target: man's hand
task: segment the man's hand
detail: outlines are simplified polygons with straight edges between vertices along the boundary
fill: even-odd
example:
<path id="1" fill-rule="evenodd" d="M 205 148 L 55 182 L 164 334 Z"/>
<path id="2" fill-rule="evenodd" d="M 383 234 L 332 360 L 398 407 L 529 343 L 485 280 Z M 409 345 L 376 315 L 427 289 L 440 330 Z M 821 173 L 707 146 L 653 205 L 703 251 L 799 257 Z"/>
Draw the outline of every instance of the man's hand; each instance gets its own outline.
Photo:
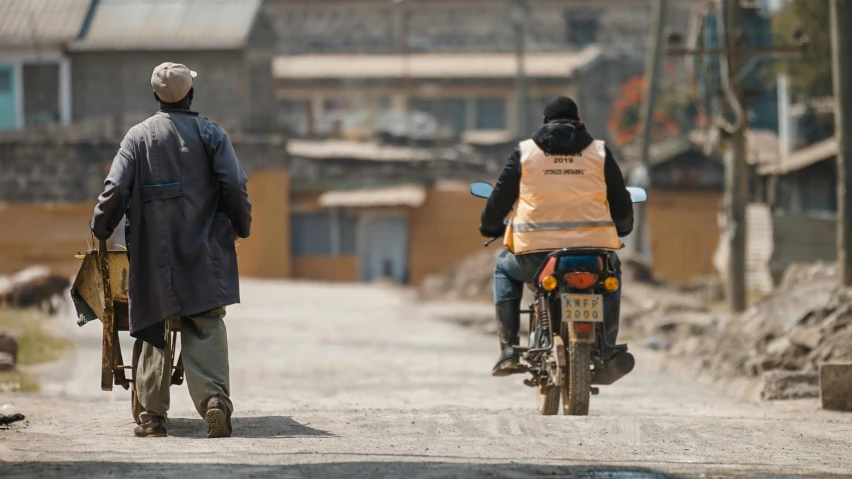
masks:
<path id="1" fill-rule="evenodd" d="M 481 224 L 479 228 L 480 233 L 483 237 L 488 238 L 494 238 L 503 236 L 505 232 L 506 228 L 506 224 L 494 225 L 487 225 Z"/>

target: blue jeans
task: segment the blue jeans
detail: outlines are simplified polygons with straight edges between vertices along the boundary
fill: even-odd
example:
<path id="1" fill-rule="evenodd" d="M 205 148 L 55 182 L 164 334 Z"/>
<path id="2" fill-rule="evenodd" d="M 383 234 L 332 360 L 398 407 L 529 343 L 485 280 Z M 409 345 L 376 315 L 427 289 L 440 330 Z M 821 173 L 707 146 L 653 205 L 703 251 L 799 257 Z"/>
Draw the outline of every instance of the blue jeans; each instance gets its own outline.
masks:
<path id="1" fill-rule="evenodd" d="M 537 253 L 521 255 L 514 255 L 506 249 L 498 258 L 494 275 L 494 298 L 495 304 L 500 302 L 514 300 L 518 301 L 522 300 L 524 284 L 535 281 L 535 275 L 547 257 L 549 253 Z M 619 286 L 616 292 L 604 295 L 604 318 L 607 342 L 611 345 L 615 345 L 618 329 L 620 310 L 622 269 L 620 261 L 616 253 L 612 252 L 610 256 L 610 261 L 614 267 Z"/>

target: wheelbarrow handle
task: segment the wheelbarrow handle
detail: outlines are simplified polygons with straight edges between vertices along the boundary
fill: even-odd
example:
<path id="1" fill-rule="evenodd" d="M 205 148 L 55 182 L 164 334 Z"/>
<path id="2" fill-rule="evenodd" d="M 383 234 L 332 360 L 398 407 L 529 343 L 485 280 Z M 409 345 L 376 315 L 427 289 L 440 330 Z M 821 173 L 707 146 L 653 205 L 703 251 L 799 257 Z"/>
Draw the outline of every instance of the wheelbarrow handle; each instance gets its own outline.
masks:
<path id="1" fill-rule="evenodd" d="M 115 346 L 117 340 L 114 311 L 114 305 L 110 279 L 110 274 L 108 250 L 106 241 L 100 239 L 98 247 L 98 255 L 101 277 L 104 306 L 104 313 L 101 319 L 103 324 L 102 365 L 102 373 L 101 384 L 102 390 L 112 390 L 112 385 L 116 367 Z"/>

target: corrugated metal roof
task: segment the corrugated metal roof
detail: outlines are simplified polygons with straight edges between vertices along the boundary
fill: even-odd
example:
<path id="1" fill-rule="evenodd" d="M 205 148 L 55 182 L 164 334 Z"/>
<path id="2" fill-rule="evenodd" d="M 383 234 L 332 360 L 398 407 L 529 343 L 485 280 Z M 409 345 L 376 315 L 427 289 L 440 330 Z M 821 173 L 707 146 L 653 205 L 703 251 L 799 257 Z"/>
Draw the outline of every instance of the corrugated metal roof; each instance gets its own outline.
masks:
<path id="1" fill-rule="evenodd" d="M 313 159 L 348 159 L 374 161 L 424 161 L 433 160 L 438 157 L 438 153 L 433 149 L 379 144 L 375 142 L 362 142 L 342 140 L 315 140 L 293 139 L 287 143 L 287 151 L 290 156 Z"/>
<path id="2" fill-rule="evenodd" d="M 91 0 L 1 0 L 0 5 L 0 45 L 9 46 L 26 46 L 52 44 L 59 44 L 73 40 L 77 37 L 87 13 Z"/>
<path id="3" fill-rule="evenodd" d="M 649 162 L 652 167 L 666 162 L 673 159 L 678 156 L 691 151 L 701 152 L 701 148 L 687 138 L 681 137 L 671 137 L 659 142 L 653 143 L 649 146 Z M 631 145 L 622 149 L 622 156 L 624 160 L 632 163 L 640 161 L 641 157 L 641 152 L 638 145 Z"/>
<path id="4" fill-rule="evenodd" d="M 258 11 L 261 0 L 100 0 L 85 37 L 71 45 L 72 50 L 198 50 L 237 49 L 244 46 Z"/>
<path id="5" fill-rule="evenodd" d="M 806 147 L 789 154 L 786 158 L 782 157 L 777 162 L 767 162 L 758 165 L 758 173 L 762 175 L 781 175 L 804 168 L 811 165 L 838 155 L 838 145 L 835 138 L 830 138 L 818 143 Z"/>
<path id="6" fill-rule="evenodd" d="M 778 162 L 780 155 L 779 139 L 776 132 L 770 130 L 756 129 L 750 129 L 746 131 L 747 157 L 747 163 L 750 165 L 760 165 Z M 718 149 L 721 143 L 721 137 L 719 129 L 712 129 L 711 131 L 697 130 L 690 132 L 689 136 L 690 140 L 699 145 L 703 146 L 704 150 L 707 154 Z"/>
<path id="7" fill-rule="evenodd" d="M 421 207 L 426 197 L 426 190 L 423 186 L 411 185 L 393 187 L 330 191 L 321 194 L 318 201 L 321 207 L 365 207 L 388 206 L 400 206 Z"/>
<path id="8" fill-rule="evenodd" d="M 276 78 L 294 80 L 327 79 L 350 79 L 413 78 L 495 78 L 506 79 L 515 77 L 517 69 L 515 53 L 429 53 L 405 55 L 340 55 L 334 54 L 279 56 L 273 61 L 273 74 Z M 591 46 L 581 51 L 533 52 L 525 55 L 525 73 L 529 78 L 570 78 L 577 71 L 599 58 L 601 51 L 598 46 Z"/>

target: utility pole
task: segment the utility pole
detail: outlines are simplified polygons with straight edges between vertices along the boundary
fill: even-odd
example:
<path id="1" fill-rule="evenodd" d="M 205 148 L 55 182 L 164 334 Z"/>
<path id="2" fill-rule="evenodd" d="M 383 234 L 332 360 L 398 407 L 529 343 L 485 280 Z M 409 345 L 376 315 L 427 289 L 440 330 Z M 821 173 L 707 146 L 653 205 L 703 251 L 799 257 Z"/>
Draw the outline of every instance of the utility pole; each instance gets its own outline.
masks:
<path id="1" fill-rule="evenodd" d="M 526 0 L 513 0 L 511 19 L 513 24 L 515 45 L 516 63 L 515 93 L 517 105 L 517 124 L 516 135 L 518 140 L 524 140 L 529 134 L 527 122 L 528 118 L 528 99 L 525 68 L 525 58 L 526 42 L 525 42 L 528 7 Z"/>
<path id="2" fill-rule="evenodd" d="M 727 78 L 722 81 L 724 95 L 730 99 L 724 103 L 727 116 L 735 118 L 731 130 L 724 156 L 725 166 L 725 187 L 726 235 L 728 243 L 727 280 L 725 286 L 725 292 L 729 302 L 729 307 L 734 313 L 746 310 L 747 296 L 746 269 L 747 257 L 746 251 L 747 237 L 746 207 L 748 202 L 747 159 L 746 131 L 748 127 L 747 111 L 741 86 L 736 82 L 735 77 L 741 70 L 743 63 L 741 27 L 742 13 L 739 0 L 726 0 L 724 19 L 720 18 L 725 24 L 725 38 L 719 38 L 730 52 L 722 58 L 722 62 L 727 61 L 727 69 L 723 73 Z"/>
<path id="3" fill-rule="evenodd" d="M 839 271 L 839 278 L 842 286 L 852 286 L 852 94 L 849 90 L 852 79 L 852 61 L 848 58 L 852 50 L 852 34 L 849 30 L 852 23 L 852 0 L 831 0 L 831 35 L 835 105 L 835 135 L 838 147 L 837 164 L 837 196 L 837 240 Z"/>
<path id="4" fill-rule="evenodd" d="M 726 227 L 725 236 L 728 248 L 728 257 L 726 267 L 725 293 L 730 311 L 739 312 L 745 310 L 747 297 L 746 266 L 746 209 L 749 198 L 746 135 L 748 124 L 747 92 L 740 83 L 755 63 L 749 60 L 793 54 L 800 55 L 808 40 L 794 36 L 797 45 L 745 46 L 745 36 L 741 25 L 744 8 L 750 8 L 741 0 L 715 0 L 717 31 L 720 46 L 716 48 L 670 48 L 668 54 L 688 56 L 718 56 L 720 61 L 724 118 L 716 118 L 717 122 L 727 140 L 725 151 L 725 205 Z"/>
<path id="5" fill-rule="evenodd" d="M 634 174 L 631 182 L 638 186 L 647 188 L 649 186 L 648 175 L 650 160 L 650 151 L 651 133 L 653 122 L 653 115 L 658 87 L 664 27 L 667 0 L 654 0 L 651 12 L 652 25 L 647 46 L 645 65 L 645 87 L 644 102 L 642 114 L 642 135 L 640 139 L 641 160 L 638 174 Z M 638 210 L 634 234 L 634 249 L 640 256 L 644 258 L 647 247 L 646 243 L 647 225 L 646 209 L 644 204 L 640 203 L 633 206 Z"/>

